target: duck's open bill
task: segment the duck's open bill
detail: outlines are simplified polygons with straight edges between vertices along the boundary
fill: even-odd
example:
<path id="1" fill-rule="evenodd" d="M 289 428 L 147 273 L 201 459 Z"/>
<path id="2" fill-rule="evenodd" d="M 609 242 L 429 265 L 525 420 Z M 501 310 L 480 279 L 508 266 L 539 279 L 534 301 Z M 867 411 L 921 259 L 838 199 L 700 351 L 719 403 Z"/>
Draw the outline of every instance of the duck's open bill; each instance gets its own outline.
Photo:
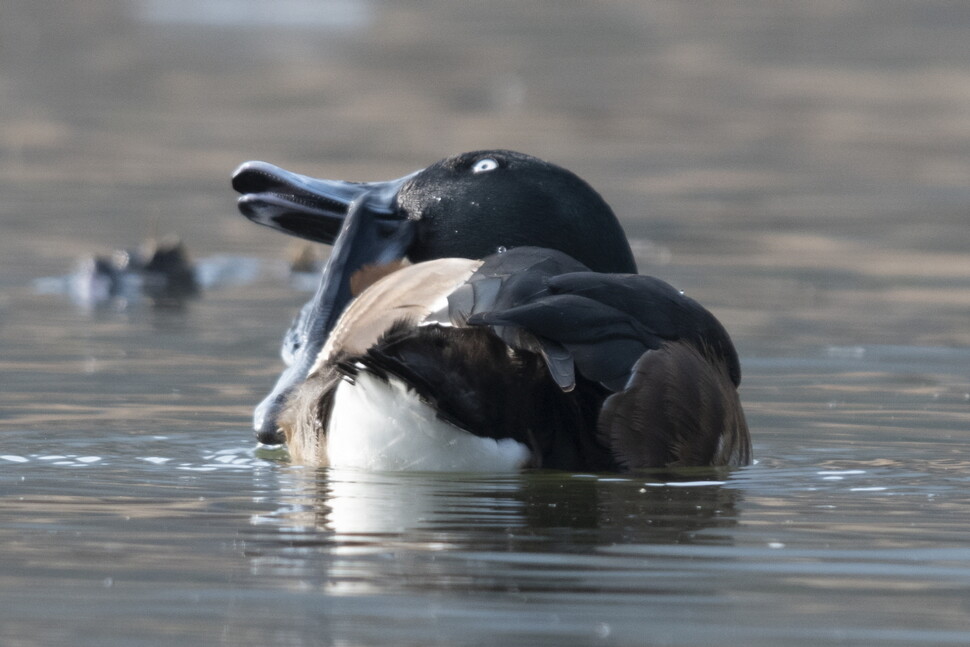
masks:
<path id="1" fill-rule="evenodd" d="M 318 179 L 290 172 L 267 162 L 249 160 L 235 170 L 232 177 L 232 187 L 242 195 L 238 201 L 239 210 L 252 221 L 304 239 L 334 245 L 350 205 L 364 195 L 368 196 L 368 208 L 376 219 L 389 226 L 400 220 L 395 207 L 395 199 L 400 189 L 415 173 L 395 180 L 380 182 L 352 182 Z"/>

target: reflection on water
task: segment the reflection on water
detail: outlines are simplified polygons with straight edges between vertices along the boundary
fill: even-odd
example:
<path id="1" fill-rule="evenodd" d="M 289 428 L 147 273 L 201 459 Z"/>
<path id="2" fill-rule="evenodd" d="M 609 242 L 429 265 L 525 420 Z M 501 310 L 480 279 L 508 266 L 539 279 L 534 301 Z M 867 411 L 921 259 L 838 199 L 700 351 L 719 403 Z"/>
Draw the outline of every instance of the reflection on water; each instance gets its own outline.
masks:
<path id="1" fill-rule="evenodd" d="M 625 477 L 540 473 L 501 477 L 331 472 L 273 465 L 238 448 L 198 457 L 196 465 L 213 471 L 176 471 L 147 456 L 113 456 L 72 494 L 55 487 L 78 468 L 43 456 L 14 462 L 4 476 L 31 480 L 33 495 L 5 489 L 4 520 L 19 520 L 1 532 L 7 609 L 15 621 L 4 625 L 5 636 L 18 638 L 31 628 L 45 645 L 58 629 L 37 629 L 36 622 L 53 607 L 98 615 L 99 606 L 142 619 L 112 627 L 75 623 L 73 640 L 86 645 L 108 636 L 135 638 L 137 631 L 190 642 L 218 628 L 223 645 L 287 639 L 284 644 L 426 642 L 476 645 L 499 637 L 538 644 L 639 644 L 646 629 L 662 643 L 703 644 L 727 632 L 735 644 L 866 644 L 957 644 L 966 639 L 964 590 L 970 583 L 970 548 L 964 544 L 967 472 L 913 461 L 848 469 L 801 467 L 774 451 L 772 461 L 729 473 L 644 474 Z M 104 495 L 98 483 L 127 484 L 127 493 Z M 951 453 L 956 448 L 938 441 L 926 446 L 926 453 Z M 929 604 L 935 626 L 922 628 L 919 618 Z M 183 460 L 192 446 L 158 457 Z"/>
<path id="2" fill-rule="evenodd" d="M 100 0 L 82 3 L 5 4 L 0 27 L 0 515 L 0 645 L 550 645 L 968 645 L 970 394 L 970 243 L 968 9 L 962 3 L 851 0 L 837 3 L 692 2 L 492 3 L 251 2 Z M 491 476 L 367 474 L 301 469 L 250 440 L 249 414 L 279 373 L 279 337 L 305 298 L 283 262 L 287 242 L 238 218 L 227 176 L 243 159 L 264 158 L 309 174 L 365 180 L 399 176 L 451 153 L 498 145 L 537 154 L 576 170 L 606 195 L 633 239 L 639 264 L 709 306 L 732 332 L 743 360 L 742 394 L 759 462 L 741 470 L 614 476 L 550 473 Z M 104 308 L 73 308 L 62 277 L 77 259 L 124 248 L 156 231 L 176 232 L 189 248 L 202 294 L 179 308 L 152 308 L 139 291 Z"/>
<path id="3" fill-rule="evenodd" d="M 730 538 L 717 530 L 735 527 L 739 490 L 719 487 L 724 483 L 682 482 L 672 487 L 656 481 L 561 474 L 492 478 L 431 474 L 373 474 L 350 472 L 324 473 L 307 470 L 288 473 L 279 484 L 286 494 L 279 509 L 253 518 L 254 525 L 276 528 L 279 535 L 255 539 L 252 566 L 257 575 L 282 574 L 314 582 L 329 595 L 365 596 L 438 590 L 512 592 L 518 595 L 555 591 L 572 595 L 639 590 L 662 592 L 668 585 L 647 577 L 634 577 L 624 560 L 595 554 L 600 547 L 637 543 L 730 545 Z"/>
<path id="4" fill-rule="evenodd" d="M 433 528 L 446 529 L 435 534 L 445 548 L 472 545 L 484 548 L 480 538 L 471 542 L 461 534 L 474 527 L 472 534 L 499 530 L 505 550 L 527 550 L 528 538 L 549 529 L 562 528 L 589 533 L 588 541 L 594 545 L 633 540 L 688 543 L 694 530 L 731 526 L 738 491 L 722 487 L 726 481 L 698 480 L 713 475 L 709 470 L 684 471 L 678 481 L 654 480 L 662 474 L 655 473 L 636 478 L 595 476 L 591 474 L 540 474 L 499 479 L 466 475 L 398 474 L 334 471 L 322 474 L 308 469 L 290 472 L 282 489 L 294 498 L 270 516 L 253 520 L 291 529 L 314 529 L 331 534 L 337 543 L 352 541 L 373 542 L 379 550 L 381 538 L 419 536 Z M 447 530 L 453 531 L 454 539 L 446 540 Z"/>

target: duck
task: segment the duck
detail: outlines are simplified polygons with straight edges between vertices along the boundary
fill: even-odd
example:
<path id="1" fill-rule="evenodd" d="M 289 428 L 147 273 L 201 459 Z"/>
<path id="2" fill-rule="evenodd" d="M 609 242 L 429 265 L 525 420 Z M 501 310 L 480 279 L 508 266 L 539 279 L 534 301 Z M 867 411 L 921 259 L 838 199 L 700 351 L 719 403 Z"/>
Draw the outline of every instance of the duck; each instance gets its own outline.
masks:
<path id="1" fill-rule="evenodd" d="M 169 236 L 159 239 L 149 239 L 136 249 L 117 249 L 109 255 L 94 255 L 83 260 L 68 281 L 68 292 L 78 305 L 97 308 L 137 301 L 142 297 L 148 297 L 155 306 L 179 306 L 189 299 L 198 295 L 200 286 L 196 276 L 196 270 L 181 240 L 175 236 Z"/>
<path id="2" fill-rule="evenodd" d="M 455 155 L 397 179 L 378 182 L 353 182 L 313 178 L 255 160 L 242 164 L 231 176 L 240 212 L 249 220 L 292 236 L 333 246 L 313 298 L 301 309 L 284 336 L 281 353 L 285 366 L 273 389 L 254 410 L 253 424 L 259 443 L 287 446 L 291 460 L 305 465 L 383 471 L 503 472 L 530 469 L 607 472 L 698 466 L 743 466 L 752 463 L 751 439 L 738 393 L 741 377 L 739 356 L 723 325 L 703 306 L 661 279 L 639 274 L 631 247 L 617 216 L 596 190 L 569 170 L 533 156 L 507 150 L 481 150 Z"/>

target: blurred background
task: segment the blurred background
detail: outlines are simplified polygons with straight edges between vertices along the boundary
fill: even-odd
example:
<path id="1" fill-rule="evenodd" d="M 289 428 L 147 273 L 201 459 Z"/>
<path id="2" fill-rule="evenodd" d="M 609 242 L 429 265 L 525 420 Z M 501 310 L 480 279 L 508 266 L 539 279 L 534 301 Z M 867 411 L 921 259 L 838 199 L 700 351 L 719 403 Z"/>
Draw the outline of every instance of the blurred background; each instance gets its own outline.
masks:
<path id="1" fill-rule="evenodd" d="M 828 2 L 720 1 L 485 2 L 339 0 L 262 2 L 251 0 L 92 0 L 48 4 L 9 0 L 0 9 L 0 211 L 3 227 L 0 286 L 8 289 L 65 270 L 83 255 L 132 245 L 155 232 L 179 234 L 195 257 L 216 253 L 279 256 L 290 242 L 237 216 L 227 176 L 244 159 L 263 159 L 306 174 L 357 180 L 395 178 L 454 152 L 505 146 L 543 157 L 576 171 L 606 195 L 636 243 L 642 271 L 665 277 L 714 308 L 743 346 L 805 343 L 969 344 L 970 312 L 970 4 L 944 1 L 843 0 Z"/>

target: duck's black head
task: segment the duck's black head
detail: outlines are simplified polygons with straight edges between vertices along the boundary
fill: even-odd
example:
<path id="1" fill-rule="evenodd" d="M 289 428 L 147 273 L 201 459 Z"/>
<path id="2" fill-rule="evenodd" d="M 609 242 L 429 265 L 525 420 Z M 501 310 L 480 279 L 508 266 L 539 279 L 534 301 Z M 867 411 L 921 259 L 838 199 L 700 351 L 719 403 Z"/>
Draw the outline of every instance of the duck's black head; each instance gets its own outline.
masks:
<path id="1" fill-rule="evenodd" d="M 533 246 L 551 248 L 567 253 L 592 269 L 605 272 L 635 272 L 635 267 L 627 240 L 612 210 L 595 190 L 572 172 L 531 156 L 504 150 L 468 152 L 445 159 L 429 167 L 406 182 L 397 196 L 397 208 L 409 219 L 418 223 L 417 234 L 407 254 L 413 262 L 444 257 L 481 258 L 496 252 L 499 247 Z"/>
<path id="2" fill-rule="evenodd" d="M 482 258 L 500 249 L 527 245 L 554 249 L 567 253 L 594 270 L 605 272 L 636 272 L 632 252 L 613 211 L 594 189 L 572 172 L 532 156 L 505 150 L 482 150 L 449 157 L 409 176 L 387 182 L 356 183 L 316 179 L 291 173 L 262 162 L 247 162 L 236 171 L 232 185 L 241 193 L 240 210 L 250 219 L 296 236 L 333 244 L 352 201 L 362 201 L 374 219 L 378 238 L 394 231 L 395 244 L 403 247 L 400 254 L 415 262 L 448 257 Z M 402 235 L 400 229 L 409 229 L 408 235 Z"/>

